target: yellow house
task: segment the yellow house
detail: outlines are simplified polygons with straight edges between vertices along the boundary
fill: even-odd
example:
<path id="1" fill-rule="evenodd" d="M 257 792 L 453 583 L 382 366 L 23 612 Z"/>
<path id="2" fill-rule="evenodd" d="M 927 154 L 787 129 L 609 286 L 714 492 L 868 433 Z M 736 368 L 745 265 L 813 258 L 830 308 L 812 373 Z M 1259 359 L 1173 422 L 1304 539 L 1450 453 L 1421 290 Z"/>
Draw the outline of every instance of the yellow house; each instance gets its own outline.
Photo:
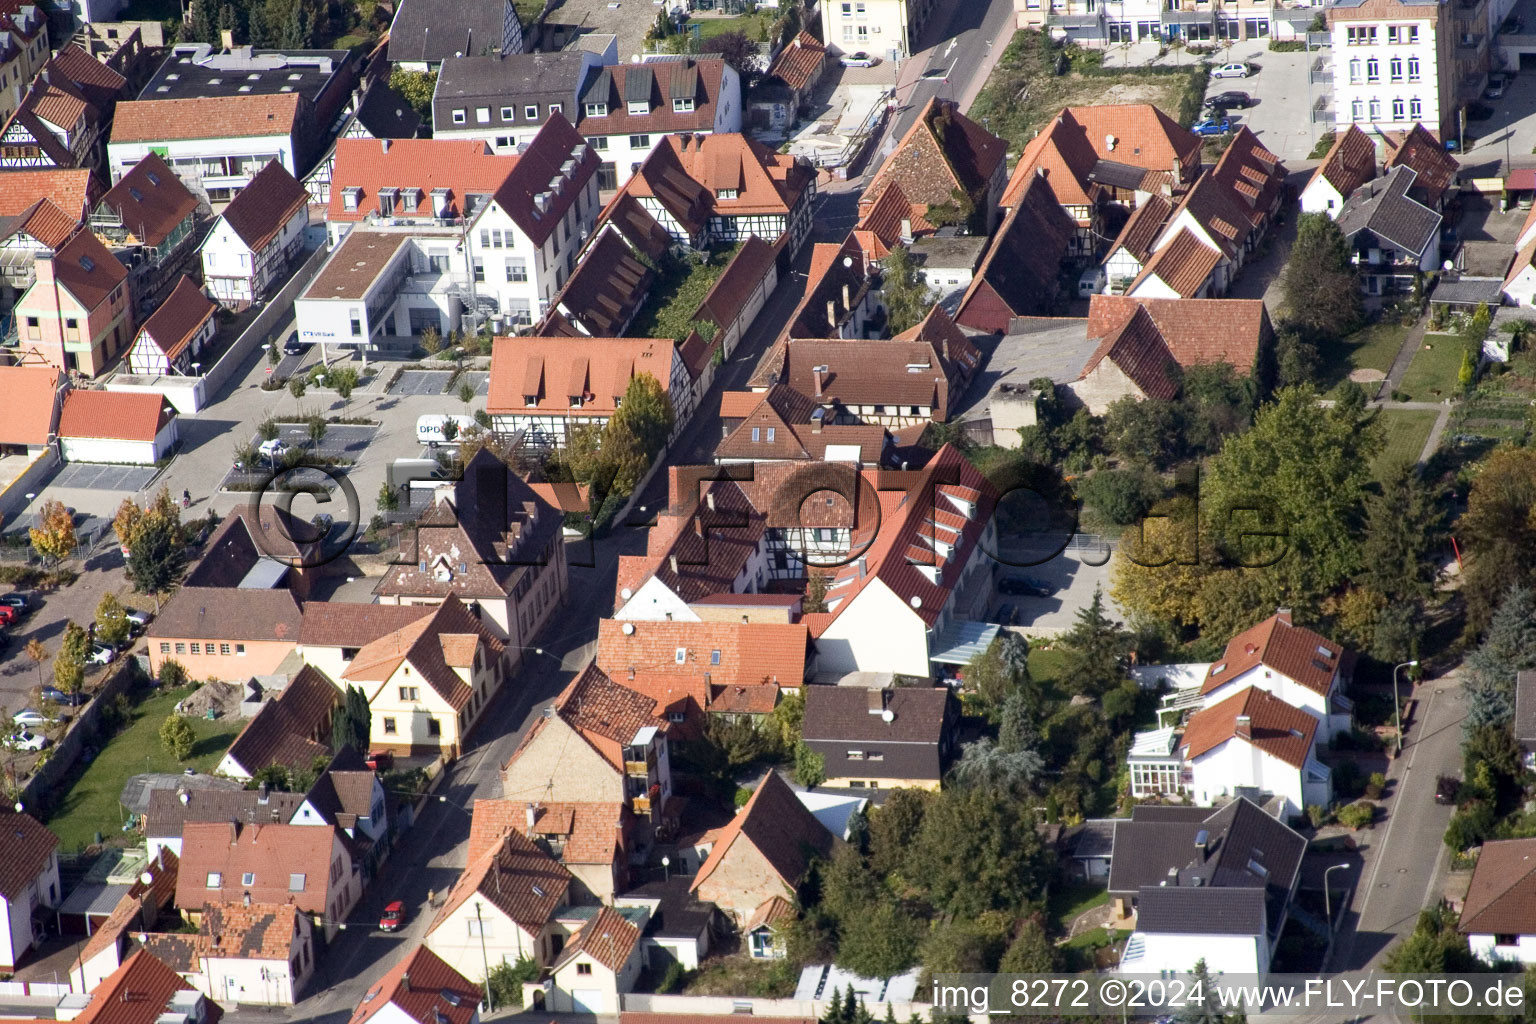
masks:
<path id="1" fill-rule="evenodd" d="M 370 748 L 413 753 L 441 751 L 448 759 L 456 758 L 481 712 L 504 681 L 503 643 L 472 614 L 459 599 L 449 596 L 432 614 L 383 636 L 360 649 L 342 674 L 341 685 L 357 685 L 367 696 L 372 714 Z"/>
<path id="2" fill-rule="evenodd" d="M 632 990 L 643 965 L 640 928 L 618 909 L 604 906 L 574 934 L 550 972 L 551 985 L 545 1009 L 560 1013 L 611 1015 L 620 1013 L 620 996 Z M 631 913 L 645 915 L 643 910 L 630 908 Z"/>

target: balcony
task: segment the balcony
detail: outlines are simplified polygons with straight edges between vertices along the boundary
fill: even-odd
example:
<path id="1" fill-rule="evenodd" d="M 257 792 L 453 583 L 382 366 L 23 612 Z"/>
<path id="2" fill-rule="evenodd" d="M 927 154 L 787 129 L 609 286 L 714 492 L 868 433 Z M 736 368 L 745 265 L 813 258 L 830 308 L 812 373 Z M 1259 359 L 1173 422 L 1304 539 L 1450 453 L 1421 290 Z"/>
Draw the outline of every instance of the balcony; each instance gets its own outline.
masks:
<path id="1" fill-rule="evenodd" d="M 1479 51 L 1487 44 L 1487 35 L 1480 33 L 1463 33 L 1457 37 L 1457 48 L 1466 51 Z"/>
<path id="2" fill-rule="evenodd" d="M 648 775 L 652 765 L 646 761 L 642 760 L 626 760 L 624 764 L 626 775 L 634 777 L 644 778 Z"/>
<path id="3" fill-rule="evenodd" d="M 650 798 L 646 796 L 638 796 L 631 799 L 631 809 L 634 814 L 641 816 L 649 816 L 651 812 L 652 806 Z"/>

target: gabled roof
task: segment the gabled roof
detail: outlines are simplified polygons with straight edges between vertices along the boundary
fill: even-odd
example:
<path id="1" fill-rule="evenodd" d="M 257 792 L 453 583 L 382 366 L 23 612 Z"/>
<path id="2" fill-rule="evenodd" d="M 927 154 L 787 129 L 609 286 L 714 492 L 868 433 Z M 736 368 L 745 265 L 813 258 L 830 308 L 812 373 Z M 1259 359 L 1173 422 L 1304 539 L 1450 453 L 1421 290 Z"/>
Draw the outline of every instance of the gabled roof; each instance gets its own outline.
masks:
<path id="1" fill-rule="evenodd" d="M 742 244 L 740 249 L 721 273 L 700 303 L 695 321 L 708 318 L 720 328 L 725 328 L 737 319 L 754 290 L 758 287 L 777 258 L 777 248 L 753 232 Z"/>
<path id="2" fill-rule="evenodd" d="M 522 149 L 508 175 L 496 190 L 494 198 L 536 247 L 542 246 L 584 191 L 586 184 L 596 173 L 601 160 L 585 139 L 561 113 L 551 113 L 532 141 Z"/>
<path id="3" fill-rule="evenodd" d="M 633 250 L 656 261 L 672 246 L 672 239 L 666 230 L 644 206 L 628 191 L 621 191 L 602 212 L 594 229 L 594 235 L 609 226 L 618 231 Z"/>
<path id="4" fill-rule="evenodd" d="M 297 642 L 301 617 L 299 604 L 287 589 L 218 588 L 193 586 L 180 589 L 168 600 L 148 630 L 150 638 L 213 637 L 236 640 Z"/>
<path id="5" fill-rule="evenodd" d="M 1441 223 L 1441 215 L 1408 196 L 1417 176 L 1415 171 L 1405 164 L 1397 164 L 1386 176 L 1363 185 L 1347 198 L 1336 220 L 1341 232 L 1353 243 L 1356 235 L 1364 230 L 1404 252 L 1415 255 L 1422 254 L 1434 239 Z"/>
<path id="6" fill-rule="evenodd" d="M 219 1024 L 223 1011 L 217 1004 L 198 994 L 191 984 L 148 951 L 140 949 L 91 991 L 91 1002 L 74 1020 L 80 1024 L 154 1024 L 171 1009 L 171 1001 L 179 992 L 191 992 L 205 1007 L 201 1024 Z"/>
<path id="7" fill-rule="evenodd" d="M 390 968 L 376 984 L 370 987 L 346 1024 L 364 1024 L 391 1006 L 397 1013 L 384 1018 L 394 1023 L 402 1018 L 420 1024 L 468 1024 L 477 1018 L 477 1010 L 483 995 L 481 988 L 455 970 L 424 945 L 419 946 Z"/>
<path id="8" fill-rule="evenodd" d="M 102 439 L 153 442 L 159 433 L 176 415 L 174 407 L 162 394 L 100 391 L 92 390 L 70 390 L 66 395 L 59 421 L 58 434 L 61 439 Z"/>
<path id="9" fill-rule="evenodd" d="M 1308 186 L 1320 179 L 1326 181 L 1342 198 L 1346 198 L 1356 189 L 1375 177 L 1376 167 L 1375 143 L 1357 125 L 1351 124 L 1343 133 L 1338 135 L 1323 160 L 1314 171 Z"/>
<path id="10" fill-rule="evenodd" d="M 739 843 L 755 848 L 781 882 L 791 889 L 799 885 L 814 857 L 829 858 L 839 842 L 796 797 L 794 791 L 771 769 L 748 801 L 725 826 L 720 829 L 709 854 L 690 885 L 690 891 L 697 892 L 727 857 L 733 846 Z"/>
<path id="11" fill-rule="evenodd" d="M 1189 228 L 1184 227 L 1144 264 L 1142 271 L 1128 289 L 1128 293 L 1134 294 L 1145 281 L 1157 279 L 1183 299 L 1193 298 L 1206 283 L 1223 258 L 1222 253 L 1206 244 Z"/>
<path id="12" fill-rule="evenodd" d="M 8 240 L 18 235 L 27 235 L 41 243 L 45 248 L 56 249 L 62 247 L 81 226 L 81 222 L 67 214 L 49 199 L 40 199 L 26 210 L 16 215 L 0 219 L 0 239 Z"/>
<path id="13" fill-rule="evenodd" d="M 1133 211 L 1110 249 L 1110 254 L 1122 248 L 1139 263 L 1145 263 L 1151 254 L 1153 245 L 1173 210 L 1171 203 L 1161 195 L 1151 195 Z"/>
<path id="14" fill-rule="evenodd" d="M 196 283 L 183 274 L 175 288 L 156 311 L 142 324 L 141 333 L 150 337 L 169 359 L 174 360 L 185 350 L 192 340 L 218 309 L 218 305 L 206 297 Z"/>
<path id="15" fill-rule="evenodd" d="M 299 643 L 306 647 L 338 647 L 361 648 L 378 639 L 435 613 L 435 605 L 403 605 L 313 601 L 303 607 Z"/>
<path id="16" fill-rule="evenodd" d="M 551 972 L 558 971 L 579 957 L 588 957 L 616 973 L 621 970 L 635 952 L 641 936 L 640 930 L 613 907 L 604 906 L 572 936 L 559 957 L 551 966 Z"/>
<path id="17" fill-rule="evenodd" d="M 792 156 L 775 153 L 740 133 L 719 133 L 697 136 L 684 133 L 666 136 L 652 151 L 624 188 L 634 196 L 656 198 L 692 233 L 710 216 L 789 215 L 813 180 L 813 173 Z M 721 198 L 722 190 L 735 191 L 736 198 Z"/>
<path id="18" fill-rule="evenodd" d="M 503 833 L 499 841 L 468 864 L 429 927 L 429 933 L 443 925 L 466 900 L 477 894 L 495 906 L 528 932 L 538 935 L 557 909 L 568 901 L 572 875 L 567 869 L 521 832 L 514 829 Z"/>
<path id="19" fill-rule="evenodd" d="M 1265 892 L 1258 888 L 1194 888 L 1179 886 L 1145 886 L 1138 892 L 1137 905 L 1136 932 L 1156 934 L 1266 936 L 1268 932 Z"/>
<path id="20" fill-rule="evenodd" d="M 1100 159 L 1171 175 L 1176 161 L 1185 186 L 1199 174 L 1200 139 L 1151 104 L 1109 104 L 1066 108 L 1025 149 L 1004 194 L 1002 206 L 1014 206 L 1038 168 L 1043 168 L 1061 205 L 1090 205 L 1097 186 L 1089 178 Z"/>
<path id="21" fill-rule="evenodd" d="M 71 42 L 59 48 L 40 74 L 40 79 L 58 84 L 61 79 L 76 90 L 84 100 L 104 116 L 110 116 L 113 105 L 128 82 L 123 76 L 97 59 L 76 43 Z"/>
<path id="22" fill-rule="evenodd" d="M 8 413 L 0 422 L 0 444 L 38 446 L 46 444 L 53 434 L 60 404 L 59 396 L 63 381 L 63 373 L 52 365 L 0 366 L 0 392 L 7 396 Z"/>
<path id="23" fill-rule="evenodd" d="M 431 218 L 434 212 L 434 190 L 446 190 L 446 212 L 450 218 L 465 215 L 468 196 L 490 197 L 500 189 L 520 159 L 515 155 L 496 155 L 485 141 L 458 139 L 415 139 L 381 140 L 346 138 L 337 140 L 327 217 L 331 221 L 358 222 L 379 211 L 379 189 L 416 190 L 413 196 L 397 195 L 395 209 L 403 214 Z M 350 188 L 361 189 L 355 210 L 347 208 L 346 194 Z"/>
<path id="24" fill-rule="evenodd" d="M 735 392 L 722 395 L 721 419 L 738 418 L 742 421 L 715 449 L 716 459 L 748 459 L 756 461 L 776 459 L 824 461 L 831 447 L 858 449 L 856 463 L 878 464 L 886 448 L 887 430 L 879 425 L 849 424 L 819 425 L 810 418 L 817 406 L 815 401 L 786 384 L 775 384 L 766 392 Z M 738 403 L 746 406 L 745 413 L 737 408 Z"/>
<path id="25" fill-rule="evenodd" d="M 882 260 L 906 238 L 921 232 L 932 232 L 936 227 L 926 220 L 925 209 L 912 203 L 898 181 L 892 179 L 872 201 L 861 202 L 859 219 L 855 226 L 853 234 L 859 246 L 871 260 Z"/>
<path id="26" fill-rule="evenodd" d="M 0 858 L 0 895 L 8 901 L 17 901 L 23 893 L 51 863 L 52 856 L 60 841 L 56 835 L 29 814 L 3 810 L 0 814 L 0 843 L 6 852 L 5 858 Z"/>
<path id="27" fill-rule="evenodd" d="M 83 222 L 96 205 L 101 189 L 88 168 L 35 168 L 0 171 L 0 216 L 13 216 L 30 209 L 41 199 L 47 199 L 78 223 Z"/>
<path id="28" fill-rule="evenodd" d="M 281 136 L 291 136 L 299 129 L 300 93 L 231 95 L 174 99 L 151 99 L 120 102 L 116 106 L 111 137 L 115 143 Z"/>
<path id="29" fill-rule="evenodd" d="M 714 127 L 722 90 L 725 62 L 716 56 L 641 63 L 619 64 L 589 70 L 581 91 L 579 128 L 585 136 L 600 136 L 711 131 Z M 648 99 L 648 114 L 629 114 L 628 100 Z M 585 113 L 586 104 L 607 102 L 607 116 L 590 116 Z M 692 110 L 674 110 L 673 99 L 693 99 Z"/>
<path id="30" fill-rule="evenodd" d="M 473 696 L 473 688 L 456 670 L 462 669 L 468 675 L 476 649 L 483 646 L 492 662 L 500 655 L 503 645 L 457 596 L 450 595 L 428 615 L 364 645 L 349 663 L 342 677 L 344 682 L 386 683 L 406 663 L 457 711 L 463 709 Z"/>
<path id="31" fill-rule="evenodd" d="M 279 764 L 290 767 L 308 767 L 317 757 L 330 755 L 329 747 L 313 738 L 318 734 L 328 734 L 333 711 L 342 703 L 342 693 L 324 674 L 307 664 L 281 692 L 276 699 L 265 703 L 243 728 L 229 748 L 226 755 L 252 775 L 271 764 Z"/>
<path id="32" fill-rule="evenodd" d="M 806 741 L 858 742 L 938 745 L 952 710 L 950 693 L 946 687 L 900 687 L 888 690 L 866 689 L 862 687 L 813 685 L 802 690 L 805 700 L 804 737 Z"/>
<path id="33" fill-rule="evenodd" d="M 777 79 L 793 90 L 799 91 L 810 85 L 821 72 L 825 64 L 827 53 L 825 46 L 814 36 L 802 29 L 790 43 L 782 48 L 767 71 L 768 77 Z"/>
<path id="34" fill-rule="evenodd" d="M 581 332 L 589 336 L 614 337 L 622 334 L 648 296 L 655 272 L 639 261 L 618 232 L 602 232 L 592 242 L 550 307 L 552 311 L 558 310 L 566 320 L 579 325 Z"/>
<path id="35" fill-rule="evenodd" d="M 306 798 L 304 793 L 270 791 L 264 794 L 256 790 L 192 790 L 154 789 L 149 794 L 149 807 L 144 816 L 144 831 L 146 836 L 156 838 L 179 839 L 187 822 L 215 823 L 237 821 L 248 824 L 287 824 Z"/>
<path id="36" fill-rule="evenodd" d="M 623 396 L 632 377 L 647 372 L 669 391 L 675 344 L 669 339 L 627 338 L 496 338 L 493 349 L 487 408 L 494 415 L 569 414 L 573 395 L 589 396 L 579 411 L 581 416 L 609 416 L 617 409 L 615 401 Z M 537 400 L 529 405 L 529 395 Z"/>
<path id="37" fill-rule="evenodd" d="M 1177 377 L 1171 370 L 1177 363 L 1151 317 L 1144 308 L 1138 307 L 1131 316 L 1105 334 L 1083 368 L 1082 378 L 1092 373 L 1106 358 L 1115 364 L 1146 397 L 1166 400 L 1173 398 L 1178 392 Z"/>
<path id="38" fill-rule="evenodd" d="M 1062 259 L 1076 229 L 1043 178 L 1031 177 L 1005 217 L 958 307 L 954 320 L 962 326 L 994 333 L 1004 332 L 1013 317 L 1048 314 L 1054 300 Z"/>
<path id="39" fill-rule="evenodd" d="M 389 33 L 389 59 L 395 62 L 409 61 L 440 62 L 459 55 L 477 55 L 487 52 L 500 53 L 505 45 L 505 26 L 510 0 L 402 0 L 391 23 Z"/>
<path id="40" fill-rule="evenodd" d="M 194 951 L 197 958 L 288 962 L 296 953 L 295 945 L 299 942 L 298 909 L 292 904 L 254 902 L 246 906 L 242 901 L 213 902 L 203 906 Z"/>
<path id="41" fill-rule="evenodd" d="M 708 685 L 731 687 L 764 684 L 794 688 L 801 686 L 806 675 L 809 635 L 803 624 L 720 622 L 623 622 L 600 619 L 595 663 L 611 678 L 668 706 L 680 697 L 692 697 L 699 708 L 707 708 L 711 701 Z"/>
<path id="42" fill-rule="evenodd" d="M 1528 935 L 1536 933 L 1536 838 L 1487 841 L 1483 844 L 1471 879 L 1457 929 L 1464 934 L 1505 934 Z"/>
<path id="43" fill-rule="evenodd" d="M 329 914 L 333 885 L 349 884 L 346 872 L 334 884 L 331 879 L 332 854 L 340 834 L 334 828 L 314 825 L 213 823 L 189 822 L 184 826 L 176 902 L 182 908 L 201 908 L 205 903 L 239 901 L 249 891 L 254 902 L 290 904 L 308 913 Z"/>
<path id="44" fill-rule="evenodd" d="M 1320 695 L 1327 694 L 1335 674 L 1346 659 L 1344 649 L 1309 629 L 1293 625 L 1287 611 L 1272 616 L 1232 638 L 1226 646 L 1223 657 L 1212 666 L 1201 690 L 1202 694 L 1207 694 L 1260 665 L 1278 672 Z"/>
<path id="45" fill-rule="evenodd" d="M 94 310 L 109 297 L 110 293 L 125 281 L 128 275 L 126 267 L 90 231 L 79 231 L 55 254 L 53 259 L 54 275 L 59 285 L 64 288 L 86 309 Z"/>
<path id="46" fill-rule="evenodd" d="M 1176 210 L 1170 223 L 1170 230 L 1184 213 L 1209 236 L 1210 243 L 1220 247 L 1222 255 L 1230 259 L 1236 258 L 1255 227 L 1248 204 L 1241 199 L 1237 192 L 1213 174 L 1204 176 L 1192 187 Z M 1179 230 L 1191 230 L 1186 223 Z"/>
<path id="47" fill-rule="evenodd" d="M 918 406 L 932 409 L 931 418 L 941 422 L 949 417 L 952 404 L 963 393 L 976 357 L 962 349 L 963 357 L 970 356 L 971 365 L 938 352 L 934 344 L 924 341 L 807 338 L 788 341 L 785 366 L 786 383 L 816 404 L 875 405 Z M 817 367 L 825 368 L 818 376 Z"/>
<path id="48" fill-rule="evenodd" d="M 202 557 L 183 582 L 183 588 L 238 588 L 260 562 L 280 560 L 291 566 L 314 565 L 320 541 L 300 540 L 310 535 L 295 514 L 272 505 L 263 505 L 256 510 L 243 503 L 233 507 L 204 546 Z"/>
<path id="49" fill-rule="evenodd" d="M 1390 135 L 1386 140 L 1388 150 L 1383 166 L 1387 171 L 1397 166 L 1405 166 L 1414 170 L 1417 175 L 1409 194 L 1432 207 L 1436 207 L 1459 174 L 1459 165 L 1432 133 L 1421 124 L 1416 123 L 1396 144 Z"/>
<path id="50" fill-rule="evenodd" d="M 631 743 L 641 731 L 650 728 L 660 729 L 665 724 L 654 699 L 614 682 L 593 662 L 571 682 L 555 701 L 553 712 L 568 725 L 582 734 L 599 749 L 607 753 Z"/>
<path id="51" fill-rule="evenodd" d="M 620 851 L 628 822 L 623 804 L 610 802 L 540 802 L 533 804 L 516 800 L 475 800 L 466 860 L 471 863 L 498 846 L 506 832 L 517 831 L 530 836 L 559 839 L 558 860 L 564 864 L 611 865 Z M 534 820 L 532 825 L 527 824 L 530 814 Z"/>
<path id="52" fill-rule="evenodd" d="M 1098 157 L 1071 108 L 1066 108 L 1026 146 L 1014 170 L 1001 200 L 1003 206 L 1010 209 L 1016 206 L 1036 179 L 1043 180 L 1057 202 L 1062 206 L 1094 206 L 1102 189 L 1091 176 Z"/>
<path id="53" fill-rule="evenodd" d="M 1187 760 L 1194 760 L 1234 739 L 1240 739 L 1297 769 L 1304 767 L 1311 753 L 1317 720 L 1311 715 L 1293 706 L 1266 690 L 1250 687 L 1216 704 L 1197 711 L 1188 721 L 1181 743 Z M 1248 717 L 1248 735 L 1243 737 L 1239 718 Z"/>
<path id="54" fill-rule="evenodd" d="M 221 216 L 253 252 L 261 252 L 296 212 L 308 202 L 308 192 L 280 162 L 274 159 L 258 172 L 224 209 Z"/>
<path id="55" fill-rule="evenodd" d="M 1173 360 L 1183 367 L 1227 362 L 1239 376 L 1252 373 L 1260 351 L 1274 331 L 1262 300 L 1220 299 L 1174 299 L 1097 294 L 1091 298 L 1087 323 L 1087 336 L 1091 339 L 1106 339 L 1143 309 L 1148 314 Z"/>
<path id="56" fill-rule="evenodd" d="M 1265 149 L 1251 129 L 1243 125 L 1228 145 L 1215 167 L 1206 177 L 1227 189 L 1247 215 L 1253 227 L 1261 225 L 1277 207 L 1286 187 L 1287 169 L 1274 154 Z"/>
<path id="57" fill-rule="evenodd" d="M 158 246 L 197 209 L 198 199 L 156 153 L 150 153 L 140 160 L 102 199 L 102 205 L 115 212 L 132 236 L 145 245 Z"/>
<path id="58" fill-rule="evenodd" d="M 991 178 L 1006 157 L 1006 143 L 963 114 L 956 103 L 933 97 L 927 103 L 907 133 L 883 163 L 866 190 L 866 195 L 876 199 L 891 182 L 899 182 L 909 200 L 920 209 L 952 201 L 953 193 L 957 190 L 970 194 L 986 188 Z"/>

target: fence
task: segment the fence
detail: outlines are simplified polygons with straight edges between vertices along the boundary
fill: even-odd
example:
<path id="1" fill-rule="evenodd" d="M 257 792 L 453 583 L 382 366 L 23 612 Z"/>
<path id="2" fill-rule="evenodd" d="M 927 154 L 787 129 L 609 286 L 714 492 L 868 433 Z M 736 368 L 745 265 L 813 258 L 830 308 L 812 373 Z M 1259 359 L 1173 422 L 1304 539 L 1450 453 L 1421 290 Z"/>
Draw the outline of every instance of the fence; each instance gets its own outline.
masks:
<path id="1" fill-rule="evenodd" d="M 84 706 L 59 742 L 52 748 L 53 752 L 21 790 L 20 801 L 36 813 L 64 794 L 58 791 L 60 784 L 88 744 L 95 740 L 100 730 L 100 719 L 105 706 L 132 688 L 136 674 L 133 659 L 123 659 L 90 701 Z"/>

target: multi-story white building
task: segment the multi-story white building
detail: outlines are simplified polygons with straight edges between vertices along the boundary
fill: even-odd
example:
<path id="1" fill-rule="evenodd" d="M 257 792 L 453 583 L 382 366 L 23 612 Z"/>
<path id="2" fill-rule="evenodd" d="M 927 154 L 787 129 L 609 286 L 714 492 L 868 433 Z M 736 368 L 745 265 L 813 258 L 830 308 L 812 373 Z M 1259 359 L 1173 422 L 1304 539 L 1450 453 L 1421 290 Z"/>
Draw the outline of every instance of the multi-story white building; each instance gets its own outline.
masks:
<path id="1" fill-rule="evenodd" d="M 206 237 L 200 251 L 205 284 L 209 292 L 224 305 L 240 309 L 261 298 L 284 277 L 294 258 L 302 251 L 308 223 L 308 196 L 301 184 L 275 159 L 258 172 L 223 212 Z"/>
<path id="2" fill-rule="evenodd" d="M 838 53 L 866 52 L 897 62 L 918 49 L 917 39 L 927 18 L 938 5 L 934 0 L 831 0 L 822 7 L 828 47 Z"/>
<path id="3" fill-rule="evenodd" d="M 1018 28 L 1049 31 L 1053 37 L 1086 46 L 1102 46 L 1156 40 L 1162 41 L 1183 40 L 1197 44 L 1229 39 L 1300 38 L 1318 11 L 1309 7 L 1289 7 L 1263 0 L 1133 0 L 1014 0 Z"/>
<path id="4" fill-rule="evenodd" d="M 1398 0 L 1338 0 L 1326 10 L 1332 46 L 1335 121 L 1339 132 L 1354 124 L 1369 134 L 1410 130 L 1417 121 L 1449 140 L 1458 133 L 1457 110 L 1480 93 L 1489 69 L 1489 8 L 1502 0 L 1459 0 L 1455 3 L 1409 3 Z"/>

